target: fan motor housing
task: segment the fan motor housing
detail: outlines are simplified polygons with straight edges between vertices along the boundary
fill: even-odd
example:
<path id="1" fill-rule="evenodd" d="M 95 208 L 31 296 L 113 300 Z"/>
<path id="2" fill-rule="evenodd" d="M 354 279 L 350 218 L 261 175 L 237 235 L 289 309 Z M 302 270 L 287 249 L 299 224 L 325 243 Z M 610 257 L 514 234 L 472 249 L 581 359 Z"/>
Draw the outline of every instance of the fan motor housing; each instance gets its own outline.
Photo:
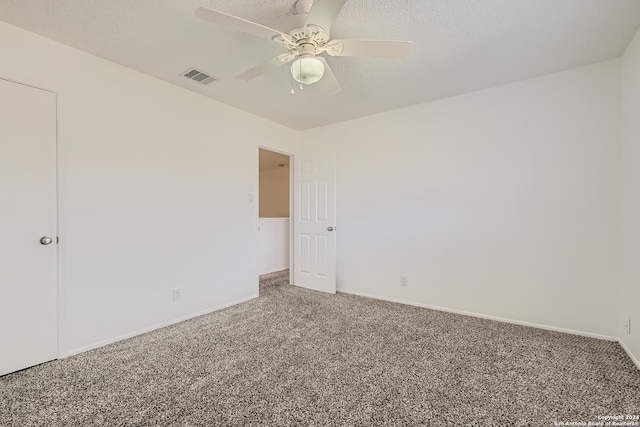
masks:
<path id="1" fill-rule="evenodd" d="M 278 36 L 274 37 L 274 41 L 286 44 L 289 51 L 294 54 L 301 55 L 315 55 L 323 52 L 329 40 L 329 33 L 320 27 L 311 24 L 304 28 L 298 28 L 289 32 L 290 40 Z"/>

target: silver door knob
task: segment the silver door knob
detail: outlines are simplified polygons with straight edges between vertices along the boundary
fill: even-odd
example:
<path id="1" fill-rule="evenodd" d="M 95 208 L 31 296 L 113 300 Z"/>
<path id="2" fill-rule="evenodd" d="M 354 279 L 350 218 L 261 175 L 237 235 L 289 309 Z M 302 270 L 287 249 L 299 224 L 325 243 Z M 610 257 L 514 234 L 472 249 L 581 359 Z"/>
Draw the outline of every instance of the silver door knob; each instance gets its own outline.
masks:
<path id="1" fill-rule="evenodd" d="M 327 231 L 328 231 L 330 232 L 335 230 L 335 227 L 330 227 L 332 226 L 328 227 L 327 226 Z"/>
<path id="2" fill-rule="evenodd" d="M 43 245 L 48 245 L 52 243 L 53 241 L 53 239 L 51 237 L 45 236 L 40 239 L 40 243 Z"/>

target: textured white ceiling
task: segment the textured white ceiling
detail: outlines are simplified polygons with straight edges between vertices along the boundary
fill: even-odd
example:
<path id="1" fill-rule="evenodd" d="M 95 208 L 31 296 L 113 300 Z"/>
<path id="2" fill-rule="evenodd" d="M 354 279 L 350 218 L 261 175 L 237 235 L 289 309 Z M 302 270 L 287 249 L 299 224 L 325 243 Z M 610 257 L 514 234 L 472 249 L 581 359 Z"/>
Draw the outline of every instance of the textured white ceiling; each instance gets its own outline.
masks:
<path id="1" fill-rule="evenodd" d="M 317 92 L 312 86 L 292 97 L 289 67 L 285 65 L 250 82 L 239 81 L 233 76 L 284 51 L 281 45 L 247 35 L 225 31 L 194 17 L 194 10 L 199 7 L 209 7 L 286 32 L 295 27 L 295 0 L 1 0 L 0 19 L 7 22 L 143 72 L 295 129 L 306 129 L 520 80 L 620 56 L 640 24 L 640 0 L 348 0 L 332 30 L 332 38 L 390 39 L 414 41 L 414 51 L 409 58 L 400 60 L 326 57 L 343 89 L 336 95 L 330 96 Z M 191 67 L 196 67 L 221 79 L 206 87 L 185 79 L 179 74 Z"/>

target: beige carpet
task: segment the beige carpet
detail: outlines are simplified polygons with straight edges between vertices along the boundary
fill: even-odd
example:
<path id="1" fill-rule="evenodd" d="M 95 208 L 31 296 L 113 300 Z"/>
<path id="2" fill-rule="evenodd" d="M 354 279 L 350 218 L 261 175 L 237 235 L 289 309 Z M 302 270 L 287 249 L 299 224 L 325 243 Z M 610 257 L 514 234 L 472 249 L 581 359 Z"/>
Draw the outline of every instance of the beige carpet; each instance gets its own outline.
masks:
<path id="1" fill-rule="evenodd" d="M 560 422 L 592 422 L 603 416 L 640 414 L 640 373 L 618 344 L 614 343 L 407 306 L 343 294 L 327 295 L 286 285 L 287 271 L 262 277 L 260 298 L 249 302 L 89 352 L 0 377 L 0 426 L 143 426 L 312 425 L 553 426 Z"/>

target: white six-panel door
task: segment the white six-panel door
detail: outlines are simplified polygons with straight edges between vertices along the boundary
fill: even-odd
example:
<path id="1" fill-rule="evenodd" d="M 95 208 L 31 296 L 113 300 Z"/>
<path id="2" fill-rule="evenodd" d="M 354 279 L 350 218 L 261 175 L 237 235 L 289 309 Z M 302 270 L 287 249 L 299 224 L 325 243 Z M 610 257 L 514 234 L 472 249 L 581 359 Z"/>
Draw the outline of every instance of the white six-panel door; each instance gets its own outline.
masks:
<path id="1" fill-rule="evenodd" d="M 294 192 L 294 284 L 298 286 L 330 293 L 336 293 L 336 243 L 335 204 L 335 157 L 331 154 L 299 154 L 294 157 Z"/>
<path id="2" fill-rule="evenodd" d="M 15 371 L 57 358 L 57 258 L 56 235 L 57 226 L 56 187 L 56 94 L 0 79 L 0 306 L 0 375 Z M 51 244 L 42 244 L 40 240 L 45 236 L 51 238 Z"/>

